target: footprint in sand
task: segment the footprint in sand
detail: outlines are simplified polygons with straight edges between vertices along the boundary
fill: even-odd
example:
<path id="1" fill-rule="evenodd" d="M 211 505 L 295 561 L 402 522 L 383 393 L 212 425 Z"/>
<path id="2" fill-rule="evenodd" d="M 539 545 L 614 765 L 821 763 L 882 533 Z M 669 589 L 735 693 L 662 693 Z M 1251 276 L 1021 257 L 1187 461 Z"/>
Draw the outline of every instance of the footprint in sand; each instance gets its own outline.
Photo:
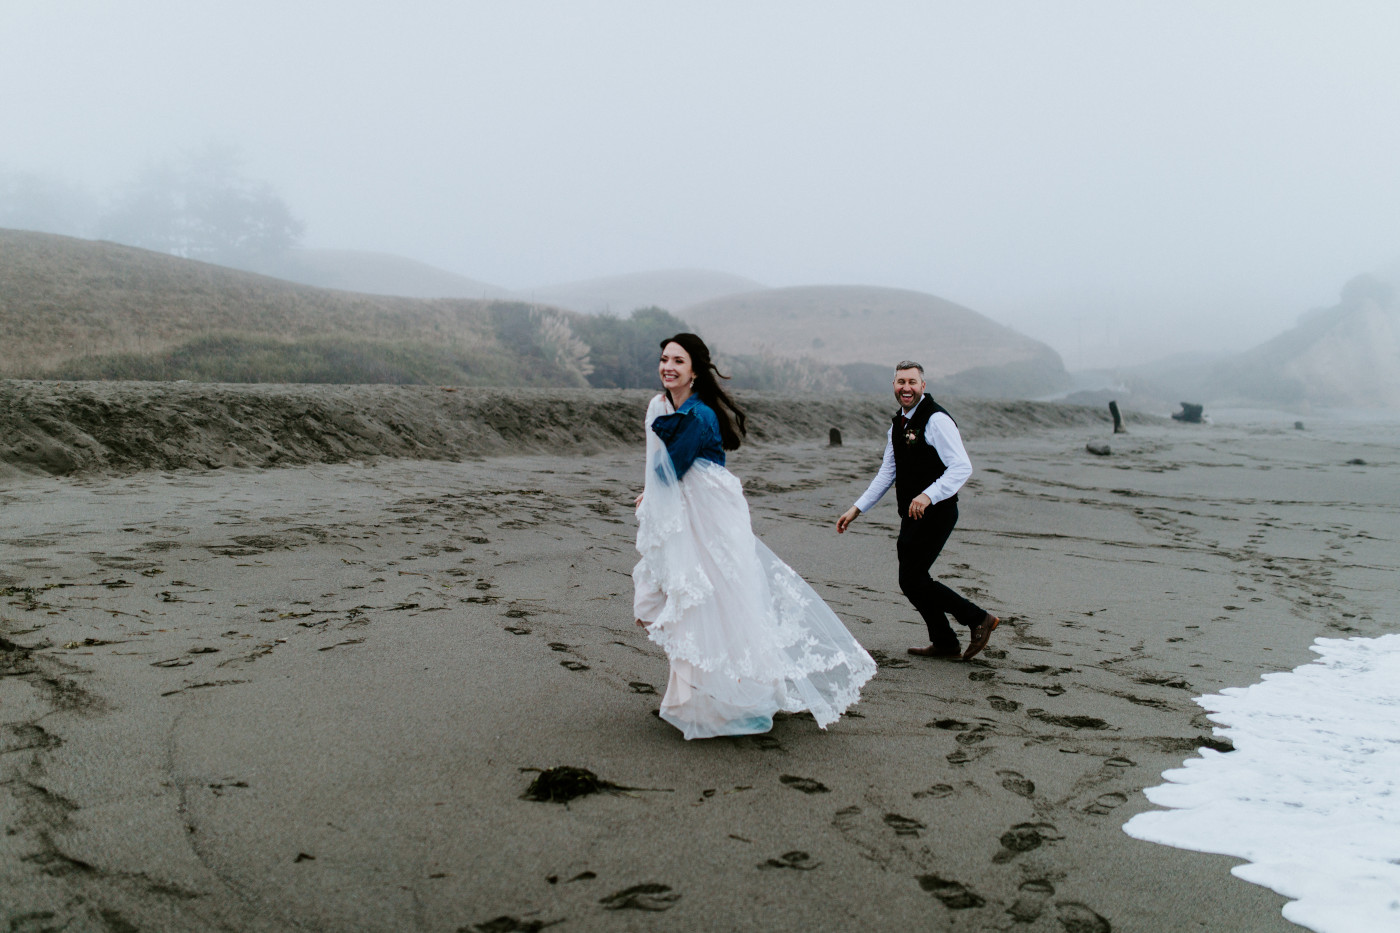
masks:
<path id="1" fill-rule="evenodd" d="M 970 748 L 964 747 L 957 750 L 944 757 L 950 764 L 957 765 L 965 764 L 978 759 L 990 753 L 993 749 L 984 747 L 980 748 Z"/>
<path id="2" fill-rule="evenodd" d="M 1020 885 L 1018 898 L 1007 911 L 1016 922 L 1029 924 L 1039 918 L 1046 907 L 1045 899 L 1055 893 L 1054 885 L 1044 879 L 1035 879 L 1027 881 Z"/>
<path id="3" fill-rule="evenodd" d="M 1011 860 L 1021 853 L 1033 850 L 1048 842 L 1056 841 L 1064 837 L 1052 824 L 1040 822 L 1016 824 L 998 839 L 1003 848 L 993 858 L 994 863 L 1001 864 Z"/>
<path id="4" fill-rule="evenodd" d="M 782 775 L 779 779 L 781 783 L 807 794 L 827 793 L 830 789 L 820 782 L 813 779 L 790 775 Z"/>
<path id="5" fill-rule="evenodd" d="M 875 660 L 878 668 L 893 669 L 897 669 L 912 667 L 912 662 L 905 658 L 892 656 L 880 650 L 872 650 L 870 654 L 873 660 Z"/>
<path id="6" fill-rule="evenodd" d="M 577 672 L 582 671 L 586 671 L 590 669 L 589 665 L 573 660 L 566 660 L 559 663 L 568 670 Z"/>
<path id="7" fill-rule="evenodd" d="M 955 793 L 955 789 L 950 785 L 946 784 L 938 784 L 932 786 L 925 790 L 914 792 L 912 795 L 914 799 L 934 798 L 939 799 L 949 796 Z"/>
<path id="8" fill-rule="evenodd" d="M 475 924 L 469 929 L 476 933 L 538 933 L 546 927 L 561 921 L 522 920 L 513 916 L 503 915 L 491 920 Z M 462 930 L 468 930 L 463 926 Z"/>
<path id="9" fill-rule="evenodd" d="M 926 829 L 925 825 L 917 820 L 891 813 L 886 813 L 883 818 L 884 823 L 893 829 L 897 836 L 913 836 L 917 837 L 922 830 Z"/>
<path id="10" fill-rule="evenodd" d="M 600 903 L 608 910 L 619 910 L 630 909 L 654 912 L 669 910 L 681 897 L 680 893 L 674 891 L 667 885 L 656 883 L 645 883 L 633 886 L 600 899 Z"/>
<path id="11" fill-rule="evenodd" d="M 1011 700 L 998 696 L 989 696 L 987 699 L 990 706 L 995 710 L 1001 712 L 1015 712 L 1022 706 L 1019 702 Z"/>
<path id="12" fill-rule="evenodd" d="M 1127 801 L 1126 794 L 1111 792 L 1100 795 L 1095 801 L 1084 808 L 1084 812 L 1099 815 L 1107 814 Z"/>
<path id="13" fill-rule="evenodd" d="M 1095 717 L 1076 715 L 1057 715 L 1049 713 L 1041 709 L 1029 709 L 1028 713 L 1031 717 L 1048 724 L 1079 730 L 1103 730 L 1111 728 L 1110 724 L 1104 720 Z"/>
<path id="14" fill-rule="evenodd" d="M 987 739 L 989 735 L 987 725 L 978 725 L 976 728 L 970 731 L 961 732 L 955 736 L 955 742 L 965 747 L 973 746 L 981 743 Z"/>
<path id="15" fill-rule="evenodd" d="M 771 858 L 756 866 L 761 870 L 786 868 L 801 871 L 809 871 L 817 868 L 822 864 L 812 860 L 810 854 L 799 849 L 785 853 L 777 859 Z"/>
<path id="16" fill-rule="evenodd" d="M 655 695 L 657 692 L 654 686 L 648 683 L 642 682 L 629 682 L 628 686 L 635 694 L 650 695 Z"/>
<path id="17" fill-rule="evenodd" d="M 1056 907 L 1058 919 L 1066 933 L 1111 933 L 1112 927 L 1107 920 L 1085 905 L 1077 902 L 1057 902 Z"/>
<path id="18" fill-rule="evenodd" d="M 1026 798 L 1033 797 L 1035 790 L 1035 784 L 1017 771 L 1004 770 L 995 772 L 997 776 L 1001 778 L 1001 787 L 1013 793 Z"/>
<path id="19" fill-rule="evenodd" d="M 917 880 L 922 889 L 932 894 L 949 910 L 957 910 L 979 908 L 985 905 L 985 900 L 959 882 L 930 874 L 919 876 Z"/>

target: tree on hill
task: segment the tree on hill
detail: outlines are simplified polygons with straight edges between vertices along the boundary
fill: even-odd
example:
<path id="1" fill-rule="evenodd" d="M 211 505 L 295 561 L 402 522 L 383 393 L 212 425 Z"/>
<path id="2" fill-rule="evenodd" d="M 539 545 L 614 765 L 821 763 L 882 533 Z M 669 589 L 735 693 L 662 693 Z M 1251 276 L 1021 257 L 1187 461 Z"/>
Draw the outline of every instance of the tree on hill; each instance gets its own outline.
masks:
<path id="1" fill-rule="evenodd" d="M 609 314 L 577 316 L 573 321 L 574 331 L 588 347 L 592 370 L 588 375 L 589 385 L 600 388 L 652 388 L 658 384 L 657 367 L 660 341 L 672 335 L 690 330 L 686 323 L 663 309 L 651 307 L 634 310 L 626 320 Z"/>
<path id="2" fill-rule="evenodd" d="M 180 162 L 153 165 L 141 173 L 97 225 L 100 238 L 193 259 L 233 265 L 252 259 L 278 255 L 298 244 L 305 227 L 267 182 L 250 179 L 241 174 L 237 152 L 232 147 L 212 145 L 184 157 Z"/>

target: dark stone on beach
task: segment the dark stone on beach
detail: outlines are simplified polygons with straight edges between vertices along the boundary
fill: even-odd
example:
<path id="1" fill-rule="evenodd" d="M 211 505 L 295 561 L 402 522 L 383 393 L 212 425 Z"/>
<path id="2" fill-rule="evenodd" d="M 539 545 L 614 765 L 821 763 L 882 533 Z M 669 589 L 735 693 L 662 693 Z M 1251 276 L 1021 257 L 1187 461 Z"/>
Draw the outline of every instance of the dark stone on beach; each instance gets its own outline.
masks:
<path id="1" fill-rule="evenodd" d="M 1304 422 L 1300 421 L 1294 421 L 1294 428 L 1297 430 L 1304 430 Z"/>
<path id="2" fill-rule="evenodd" d="M 1365 466 L 1367 462 L 1363 459 L 1359 458 L 1354 458 L 1347 461 L 1347 465 L 1361 466 Z"/>
<path id="3" fill-rule="evenodd" d="M 1203 423 L 1203 405 L 1186 402 L 1180 402 L 1183 411 L 1171 414 L 1171 418 L 1186 423 Z"/>
<path id="4" fill-rule="evenodd" d="M 1105 444 L 1090 443 L 1086 445 L 1086 451 L 1097 456 L 1109 456 L 1112 452 L 1110 446 Z"/>
<path id="5" fill-rule="evenodd" d="M 842 436 L 840 430 L 834 427 L 830 429 L 829 436 L 829 446 L 834 447 L 842 446 Z"/>
<path id="6" fill-rule="evenodd" d="M 1112 400 L 1107 404 L 1114 422 L 1114 434 L 1126 433 L 1126 429 L 1120 412 L 1116 400 Z"/>

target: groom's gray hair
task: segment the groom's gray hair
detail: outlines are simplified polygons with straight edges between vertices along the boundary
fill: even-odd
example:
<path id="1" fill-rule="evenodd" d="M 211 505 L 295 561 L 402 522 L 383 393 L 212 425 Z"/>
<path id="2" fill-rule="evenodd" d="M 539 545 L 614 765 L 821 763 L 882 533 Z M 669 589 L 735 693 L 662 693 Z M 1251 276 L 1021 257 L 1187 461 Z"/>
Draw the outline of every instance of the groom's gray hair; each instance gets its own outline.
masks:
<path id="1" fill-rule="evenodd" d="M 911 369 L 917 369 L 920 373 L 922 379 L 924 375 L 924 368 L 919 362 L 905 360 L 898 363 L 895 368 L 896 375 L 900 371 Z"/>

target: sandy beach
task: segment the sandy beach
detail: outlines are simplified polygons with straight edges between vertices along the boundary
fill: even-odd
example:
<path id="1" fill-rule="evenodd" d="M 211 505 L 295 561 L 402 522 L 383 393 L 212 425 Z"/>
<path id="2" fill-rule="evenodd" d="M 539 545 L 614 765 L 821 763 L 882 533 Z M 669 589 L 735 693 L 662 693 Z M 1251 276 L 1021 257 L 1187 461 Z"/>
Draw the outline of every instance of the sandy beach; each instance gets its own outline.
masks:
<path id="1" fill-rule="evenodd" d="M 840 537 L 832 523 L 863 489 L 879 461 L 882 400 L 834 402 L 787 422 L 792 402 L 759 400 L 759 440 L 733 455 L 760 537 L 819 591 L 881 664 L 855 711 L 823 733 L 808 717 L 784 718 L 769 735 L 688 743 L 655 716 L 667 661 L 632 622 L 633 498 L 640 489 L 642 393 L 612 393 L 596 434 L 539 428 L 578 421 L 537 394 L 375 389 L 376 397 L 405 399 L 401 426 L 352 391 L 238 389 L 259 404 L 302 406 L 307 393 L 358 413 L 354 425 L 315 415 L 318 436 L 274 411 L 281 436 L 205 415 L 200 440 L 158 462 L 62 415 L 82 391 L 116 411 L 144 410 L 98 391 L 11 384 L 7 391 L 41 393 L 50 419 L 10 413 L 9 466 L 0 478 L 0 914 L 11 930 L 558 930 L 766 930 L 1289 931 L 1280 896 L 1230 876 L 1235 861 L 1130 839 L 1121 824 L 1151 806 L 1140 792 L 1203 745 L 1220 745 L 1195 698 L 1307 662 L 1314 637 L 1395 632 L 1400 504 L 1395 430 L 1354 423 L 1184 425 L 1140 417 L 1115 437 L 1103 413 L 969 402 L 966 443 L 976 470 L 961 500 L 961 522 L 935 571 L 1003 619 L 988 651 L 968 664 L 908 658 L 924 631 L 896 588 L 894 505 L 887 500 Z M 563 804 L 524 797 L 539 768 L 582 767 L 617 787 Z M 443 404 L 527 413 L 493 434 L 461 413 L 442 415 L 438 442 L 410 429 L 431 395 Z M 827 427 L 842 426 L 846 444 L 827 446 Z M 1111 456 L 1088 454 L 1087 442 L 1111 444 Z"/>

